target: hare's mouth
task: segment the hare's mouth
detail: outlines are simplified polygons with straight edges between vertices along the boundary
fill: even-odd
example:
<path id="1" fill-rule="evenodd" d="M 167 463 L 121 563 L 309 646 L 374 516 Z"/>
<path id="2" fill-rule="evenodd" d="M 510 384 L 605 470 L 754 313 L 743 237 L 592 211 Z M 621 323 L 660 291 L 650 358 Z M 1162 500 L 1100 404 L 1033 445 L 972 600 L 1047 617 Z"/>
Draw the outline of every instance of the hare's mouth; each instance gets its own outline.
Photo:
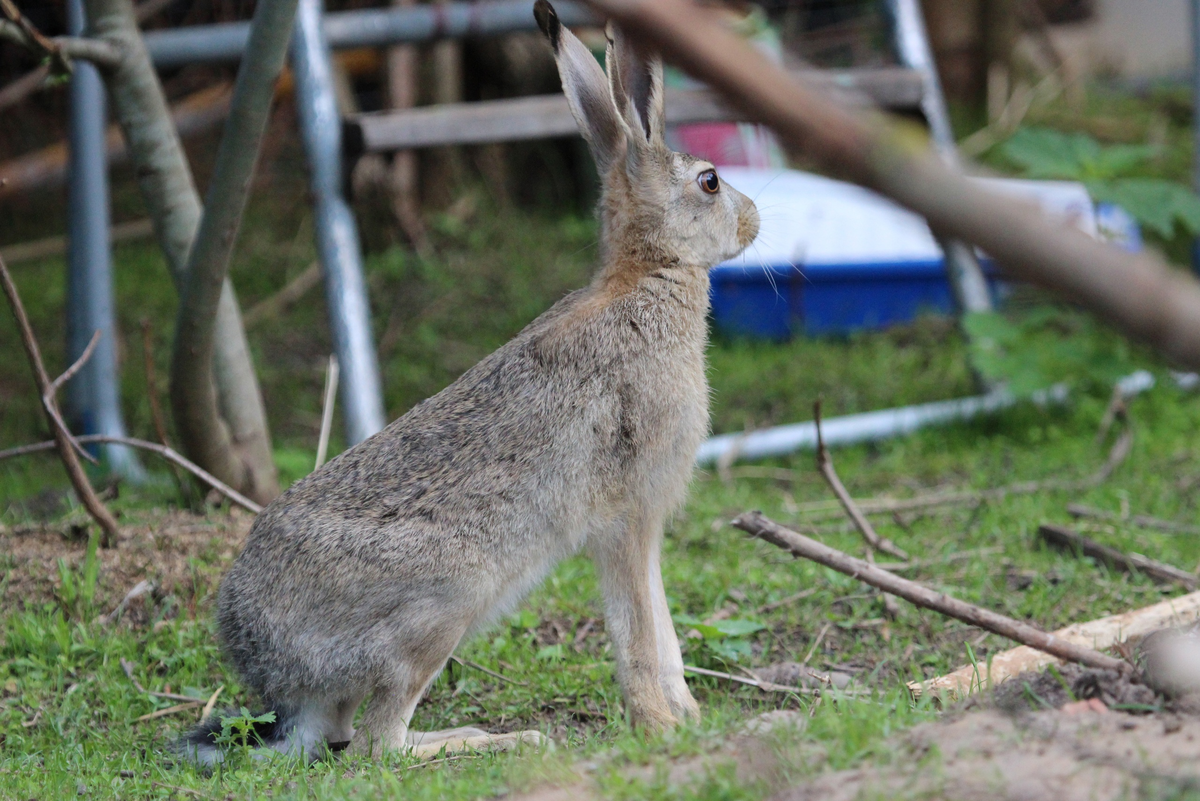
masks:
<path id="1" fill-rule="evenodd" d="M 739 246 L 743 249 L 751 244 L 757 236 L 760 228 L 760 219 L 756 208 L 751 204 L 738 215 L 737 239 Z"/>

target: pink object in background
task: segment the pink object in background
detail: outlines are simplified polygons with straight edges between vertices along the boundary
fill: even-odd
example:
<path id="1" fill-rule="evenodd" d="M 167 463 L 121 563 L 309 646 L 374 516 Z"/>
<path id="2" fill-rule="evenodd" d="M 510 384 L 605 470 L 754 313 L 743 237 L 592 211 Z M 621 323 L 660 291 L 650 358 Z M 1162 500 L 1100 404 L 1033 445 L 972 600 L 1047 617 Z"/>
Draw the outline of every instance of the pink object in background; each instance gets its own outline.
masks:
<path id="1" fill-rule="evenodd" d="M 717 166 L 735 166 L 761 168 L 765 169 L 782 166 L 778 157 L 779 149 L 772 133 L 758 125 L 740 123 L 718 122 L 674 126 L 667 138 L 675 140 L 671 143 L 675 149 L 709 161 Z"/>

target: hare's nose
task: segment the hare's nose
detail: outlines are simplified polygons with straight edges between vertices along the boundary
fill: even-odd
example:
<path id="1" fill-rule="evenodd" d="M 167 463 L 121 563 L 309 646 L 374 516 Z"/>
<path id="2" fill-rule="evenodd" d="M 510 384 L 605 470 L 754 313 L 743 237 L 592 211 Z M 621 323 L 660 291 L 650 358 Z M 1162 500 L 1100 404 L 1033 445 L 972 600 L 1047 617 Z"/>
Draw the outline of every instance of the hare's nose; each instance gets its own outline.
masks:
<path id="1" fill-rule="evenodd" d="M 760 227 L 760 218 L 756 206 L 747 198 L 739 213 L 737 234 L 738 242 L 741 247 L 746 247 L 756 238 Z"/>

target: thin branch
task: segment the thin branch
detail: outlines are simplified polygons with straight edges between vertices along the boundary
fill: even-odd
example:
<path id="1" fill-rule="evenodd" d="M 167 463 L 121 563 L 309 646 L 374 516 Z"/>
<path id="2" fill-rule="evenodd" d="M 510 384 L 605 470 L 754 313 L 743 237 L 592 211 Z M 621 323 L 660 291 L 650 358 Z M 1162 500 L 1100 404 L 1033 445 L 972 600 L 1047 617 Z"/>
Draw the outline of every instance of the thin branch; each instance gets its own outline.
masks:
<path id="1" fill-rule="evenodd" d="M 170 447 L 167 435 L 166 423 L 158 397 L 158 388 L 153 353 L 153 345 L 152 326 L 149 318 L 143 318 L 141 322 L 143 353 L 143 362 L 147 391 L 147 395 L 152 417 L 153 426 L 161 444 L 166 447 Z"/>
<path id="2" fill-rule="evenodd" d="M 819 399 L 814 404 L 814 419 L 817 433 L 818 445 L 816 455 L 816 466 L 838 499 L 843 508 L 865 540 L 869 548 L 882 551 L 907 562 L 910 558 L 909 554 L 886 538 L 881 538 L 857 506 L 837 475 L 822 436 L 821 421 L 821 403 Z"/>
<path id="3" fill-rule="evenodd" d="M 1154 529 L 1170 533 L 1195 535 L 1200 534 L 1200 527 L 1195 526 L 1145 515 L 1134 515 L 1127 518 L 1112 512 L 1098 509 L 1081 504 L 1072 504 L 1067 505 L 1067 513 L 1076 518 L 1091 518 L 1116 523 L 1130 524 L 1143 528 Z"/>
<path id="4" fill-rule="evenodd" d="M 243 324 L 248 330 L 266 319 L 271 319 L 283 313 L 321 282 L 323 271 L 319 261 L 314 261 L 276 293 L 250 307 L 243 315 Z"/>
<path id="5" fill-rule="evenodd" d="M 456 656 L 451 656 L 450 660 L 463 667 L 467 667 L 484 673 L 502 681 L 518 686 L 527 687 L 529 683 L 516 680 L 471 661 L 462 659 Z"/>
<path id="6" fill-rule="evenodd" d="M 1142 573 L 1161 583 L 1176 583 L 1189 590 L 1195 590 L 1199 584 L 1196 576 L 1171 565 L 1156 561 L 1137 553 L 1127 554 L 1099 543 L 1068 528 L 1044 523 L 1038 530 L 1039 538 L 1053 547 L 1090 557 L 1115 570 L 1130 573 Z"/>
<path id="7" fill-rule="evenodd" d="M 754 511 L 742 515 L 731 522 L 735 527 L 791 553 L 796 557 L 806 558 L 918 605 L 1008 638 L 1066 660 L 1094 667 L 1126 673 L 1133 671 L 1131 664 L 1088 648 L 1070 643 L 1027 624 L 935 591 L 903 578 L 790 530 Z"/>
<path id="8" fill-rule="evenodd" d="M 0 89 L 0 112 L 19 103 L 42 87 L 50 73 L 48 64 L 42 64 Z"/>
<path id="9" fill-rule="evenodd" d="M 101 543 L 105 548 L 115 545 L 118 529 L 116 519 L 98 498 L 87 477 L 70 442 L 70 435 L 59 415 L 48 413 L 54 406 L 52 402 L 45 408 L 55 435 L 55 441 L 67 473 L 76 492 L 85 508 L 101 528 Z M 16 287 L 2 258 L 0 258 L 0 279 L 18 325 L 25 350 L 32 369 L 37 387 L 44 399 L 52 384 L 42 361 L 38 345 Z"/>
<path id="10" fill-rule="evenodd" d="M 177 452 L 170 447 L 135 438 L 95 434 L 81 436 L 77 438 L 80 443 L 118 444 L 150 451 L 156 454 L 189 472 L 234 503 L 256 515 L 262 512 L 263 507 L 235 490 Z M 46 441 L 0 451 L 0 460 L 21 456 L 53 449 L 57 443 L 50 441 Z"/>
<path id="11" fill-rule="evenodd" d="M 100 39 L 68 36 L 62 36 L 47 38 L 39 34 L 33 36 L 19 23 L 0 18 L 0 40 L 5 40 L 18 45 L 38 56 L 50 58 L 56 65 L 51 71 L 60 74 L 70 74 L 69 60 L 75 58 L 89 61 L 102 68 L 113 68 L 120 62 L 121 54 L 119 49 L 111 43 Z"/>
<path id="12" fill-rule="evenodd" d="M 788 686 L 723 672 L 715 671 L 685 664 L 683 671 L 699 675 L 722 679 L 755 687 L 767 692 L 780 692 L 802 694 L 815 694 L 817 690 Z"/>
<path id="13" fill-rule="evenodd" d="M 86 451 L 71 433 L 62 418 L 57 406 L 56 396 L 59 389 L 63 385 L 77 374 L 91 357 L 102 335 L 102 331 L 98 329 L 93 336 L 84 350 L 75 362 L 66 369 L 62 374 L 52 381 L 49 387 L 42 396 L 42 401 L 46 412 L 53 417 L 64 432 L 73 449 L 81 456 L 94 465 L 99 465 L 98 460 Z"/>

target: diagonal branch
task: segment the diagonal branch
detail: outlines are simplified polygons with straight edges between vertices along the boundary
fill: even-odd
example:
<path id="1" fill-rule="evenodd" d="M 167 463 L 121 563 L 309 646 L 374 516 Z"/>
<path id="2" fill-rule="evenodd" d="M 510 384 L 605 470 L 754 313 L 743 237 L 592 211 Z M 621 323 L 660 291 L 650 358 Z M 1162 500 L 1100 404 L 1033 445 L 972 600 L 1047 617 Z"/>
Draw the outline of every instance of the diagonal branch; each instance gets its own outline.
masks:
<path id="1" fill-rule="evenodd" d="M 744 514 L 732 521 L 732 525 L 793 555 L 811 560 L 915 604 L 1008 638 L 1071 662 L 1124 673 L 1133 673 L 1133 666 L 1127 662 L 1070 642 L 1025 623 L 955 598 L 903 578 L 783 527 L 754 510 Z"/>
<path id="2" fill-rule="evenodd" d="M 258 514 L 263 510 L 262 506 L 247 498 L 197 465 L 167 446 L 135 438 L 97 434 L 78 436 L 79 443 L 115 444 L 150 451 L 189 472 L 234 503 L 254 514 Z M 7 459 L 52 450 L 57 446 L 55 441 L 43 441 L 0 451 L 0 461 Z"/>
<path id="3" fill-rule="evenodd" d="M 19 295 L 7 267 L 0 257 L 0 282 L 12 308 L 38 389 L 44 400 L 49 394 L 51 402 L 46 405 L 47 415 L 55 435 L 55 441 L 67 473 L 76 492 L 88 512 L 101 528 L 101 544 L 105 547 L 114 547 L 119 527 L 116 520 L 96 495 L 71 445 L 71 436 L 60 416 L 50 411 L 54 408 L 51 392 L 52 385 L 41 358 L 40 350 Z"/>
<path id="4" fill-rule="evenodd" d="M 910 560 L 910 555 L 889 540 L 878 535 L 869 521 L 862 513 L 840 480 L 833 466 L 832 460 L 824 443 L 821 430 L 821 403 L 819 399 L 814 404 L 814 418 L 817 434 L 818 444 L 816 456 L 817 469 L 827 482 L 847 514 L 863 537 L 870 549 L 883 551 L 903 561 Z"/>
<path id="5" fill-rule="evenodd" d="M 59 389 L 81 369 L 91 357 L 102 335 L 102 331 L 98 329 L 93 335 L 87 346 L 76 361 L 65 371 L 51 383 L 42 396 L 42 401 L 45 411 L 50 415 L 65 434 L 73 449 L 81 456 L 93 464 L 98 465 L 98 461 L 79 444 L 77 440 L 71 433 L 62 418 L 57 406 L 56 396 Z"/>
<path id="6" fill-rule="evenodd" d="M 40 57 L 49 58 L 52 66 L 50 71 L 59 74 L 70 74 L 70 59 L 77 58 L 90 61 L 101 67 L 113 67 L 120 61 L 120 50 L 111 43 L 93 38 L 66 36 L 48 38 L 38 32 L 25 18 L 21 17 L 22 22 L 0 18 L 0 38 L 18 45 Z M 0 6 L 7 1 L 0 0 Z"/>

